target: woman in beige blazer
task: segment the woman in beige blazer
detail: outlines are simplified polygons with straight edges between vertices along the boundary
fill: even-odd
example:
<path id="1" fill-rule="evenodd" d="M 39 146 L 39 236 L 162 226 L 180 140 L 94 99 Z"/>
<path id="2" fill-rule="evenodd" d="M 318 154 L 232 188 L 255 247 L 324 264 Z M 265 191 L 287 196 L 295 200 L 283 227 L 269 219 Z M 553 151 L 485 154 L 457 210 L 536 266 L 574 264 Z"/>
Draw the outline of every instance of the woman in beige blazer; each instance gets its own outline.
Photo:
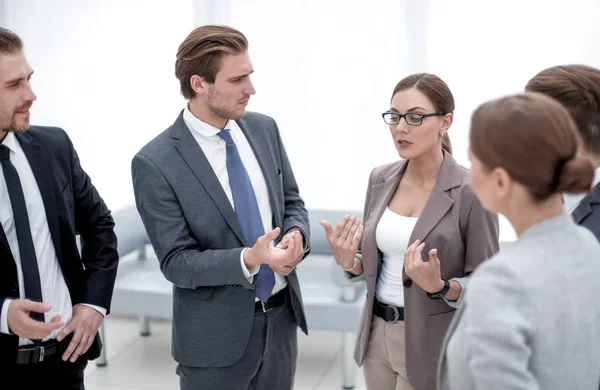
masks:
<path id="1" fill-rule="evenodd" d="M 354 280 L 365 279 L 368 291 L 357 340 L 355 359 L 359 366 L 363 366 L 367 389 L 374 390 L 411 389 L 430 390 L 436 389 L 436 367 L 443 339 L 456 307 L 467 287 L 469 274 L 482 262 L 498 251 L 498 217 L 484 210 L 468 184 L 468 171 L 453 160 L 448 132 L 453 120 L 454 99 L 447 85 L 437 76 L 430 74 L 414 74 L 400 81 L 393 92 L 390 109 L 381 115 L 389 127 L 392 138 L 401 160 L 373 169 L 369 181 L 364 211 L 364 225 L 355 217 L 344 217 L 334 229 L 328 221 L 322 221 L 337 263 Z"/>

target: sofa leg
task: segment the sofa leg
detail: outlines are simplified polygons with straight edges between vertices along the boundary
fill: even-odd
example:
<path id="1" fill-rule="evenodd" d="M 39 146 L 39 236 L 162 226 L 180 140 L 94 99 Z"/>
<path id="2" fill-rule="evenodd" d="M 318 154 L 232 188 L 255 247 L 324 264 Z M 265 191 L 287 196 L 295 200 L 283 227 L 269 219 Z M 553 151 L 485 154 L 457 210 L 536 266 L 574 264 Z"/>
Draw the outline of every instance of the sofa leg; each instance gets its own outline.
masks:
<path id="1" fill-rule="evenodd" d="M 352 389 L 355 387 L 356 371 L 356 365 L 353 358 L 354 346 L 355 340 L 355 336 L 354 332 L 342 332 L 342 347 L 341 360 L 342 388 L 345 389 Z"/>
<path id="2" fill-rule="evenodd" d="M 103 345 L 101 350 L 100 355 L 96 360 L 96 365 L 100 367 L 106 366 L 107 362 L 106 355 L 106 351 L 107 345 L 105 333 L 105 323 L 103 322 L 99 329 L 100 333 L 100 337 Z"/>
<path id="3" fill-rule="evenodd" d="M 149 317 L 144 316 L 140 316 L 140 335 L 145 337 L 150 335 L 150 321 Z"/>

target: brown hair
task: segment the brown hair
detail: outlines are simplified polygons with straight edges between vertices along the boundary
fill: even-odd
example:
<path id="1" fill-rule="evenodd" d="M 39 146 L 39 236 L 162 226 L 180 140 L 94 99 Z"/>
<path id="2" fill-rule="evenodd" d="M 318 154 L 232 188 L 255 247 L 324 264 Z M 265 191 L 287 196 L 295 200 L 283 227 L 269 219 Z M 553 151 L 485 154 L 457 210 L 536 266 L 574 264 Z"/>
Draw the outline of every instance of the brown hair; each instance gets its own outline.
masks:
<path id="1" fill-rule="evenodd" d="M 534 200 L 541 201 L 558 192 L 567 192 L 576 193 L 589 191 L 594 175 L 594 169 L 591 160 L 577 155 L 579 143 L 576 126 L 568 111 L 558 102 L 542 94 L 531 92 L 526 92 L 489 101 L 479 106 L 472 115 L 470 135 L 470 150 L 489 170 L 499 167 L 506 169 L 512 178 L 526 187 Z"/>
<path id="2" fill-rule="evenodd" d="M 596 155 L 600 155 L 600 70 L 584 65 L 573 64 L 575 65 L 564 65 L 551 67 L 541 71 L 531 79 L 525 87 L 526 91 L 538 92 L 550 96 L 565 106 L 571 114 L 576 124 L 583 141 L 584 149 Z"/>
<path id="3" fill-rule="evenodd" d="M 194 29 L 179 46 L 176 57 L 175 74 L 180 82 L 181 92 L 185 98 L 191 99 L 196 95 L 190 84 L 190 79 L 194 74 L 204 78 L 209 83 L 214 83 L 216 75 L 219 69 L 221 59 L 224 54 L 238 54 L 247 51 L 248 47 L 248 43 L 246 38 L 242 33 L 237 30 L 227 26 L 215 25 L 206 25 Z"/>
<path id="4" fill-rule="evenodd" d="M 22 41 L 19 36 L 18 36 L 13 32 L 7 29 L 0 27 L 0 54 L 15 54 L 21 52 L 23 49 L 23 45 Z"/>
<path id="5" fill-rule="evenodd" d="M 434 105 L 437 111 L 448 113 L 453 113 L 455 105 L 453 96 L 447 84 L 436 75 L 425 73 L 418 73 L 406 77 L 397 84 L 391 98 L 398 92 L 413 88 L 418 90 L 425 94 Z M 442 137 L 442 149 L 452 155 L 452 145 L 449 137 L 446 132 Z"/>

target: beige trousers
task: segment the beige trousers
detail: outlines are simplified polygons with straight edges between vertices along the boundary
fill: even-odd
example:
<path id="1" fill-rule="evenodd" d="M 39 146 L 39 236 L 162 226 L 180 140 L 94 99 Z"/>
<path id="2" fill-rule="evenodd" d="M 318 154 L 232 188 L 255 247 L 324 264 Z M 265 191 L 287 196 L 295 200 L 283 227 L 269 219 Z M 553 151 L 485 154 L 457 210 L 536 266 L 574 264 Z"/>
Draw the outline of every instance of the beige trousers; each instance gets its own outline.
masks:
<path id="1" fill-rule="evenodd" d="M 405 338 L 405 323 L 401 321 L 394 323 L 389 323 L 374 315 L 371 326 L 371 331 L 366 354 L 363 365 L 363 369 L 367 390 L 415 390 L 408 382 L 406 371 Z"/>

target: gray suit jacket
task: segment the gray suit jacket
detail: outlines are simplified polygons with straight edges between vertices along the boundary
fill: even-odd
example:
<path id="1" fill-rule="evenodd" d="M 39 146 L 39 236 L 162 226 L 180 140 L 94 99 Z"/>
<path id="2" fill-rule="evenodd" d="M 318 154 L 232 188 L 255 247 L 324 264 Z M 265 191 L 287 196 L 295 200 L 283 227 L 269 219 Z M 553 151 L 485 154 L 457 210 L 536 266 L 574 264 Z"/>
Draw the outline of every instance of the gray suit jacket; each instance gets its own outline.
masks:
<path id="1" fill-rule="evenodd" d="M 600 278 L 600 246 L 595 238 L 588 230 L 576 225 L 567 214 L 561 214 L 531 227 L 515 242 L 478 268 L 472 276 L 469 289 L 448 331 L 441 355 L 438 376 L 441 390 L 496 389 L 597 390 L 600 379 L 600 305 L 598 301 L 598 282 Z"/>
<path id="2" fill-rule="evenodd" d="M 173 324 L 172 351 L 174 359 L 182 365 L 197 367 L 221 367 L 231 365 L 240 359 L 248 343 L 253 322 L 255 297 L 254 286 L 244 276 L 240 263 L 241 250 L 247 245 L 233 208 L 208 161 L 183 120 L 182 111 L 174 124 L 143 147 L 132 160 L 132 172 L 136 204 L 165 276 L 173 285 Z M 308 215 L 301 197 L 275 121 L 270 117 L 255 113 L 247 113 L 245 117 L 237 121 L 248 140 L 260 165 L 267 184 L 273 215 L 273 225 L 282 229 L 281 237 L 293 228 L 301 229 L 306 242 L 310 242 Z M 307 332 L 302 300 L 296 272 L 292 271 L 286 278 L 291 291 L 291 302 L 298 325 Z M 305 246 L 305 257 L 310 249 Z"/>
<path id="3" fill-rule="evenodd" d="M 485 211 L 468 184 L 468 171 L 457 163 L 448 153 L 444 152 L 444 158 L 436 185 L 433 189 L 411 235 L 409 245 L 418 239 L 427 243 L 423 252 L 425 260 L 430 249 L 437 248 L 441 264 L 442 278 L 458 280 L 463 289 L 463 295 L 467 288 L 470 274 L 483 262 L 494 255 L 499 250 L 498 231 L 498 216 Z M 408 379 L 416 390 L 434 390 L 436 386 L 436 367 L 443 339 L 455 311 L 455 303 L 428 298 L 425 291 L 417 285 L 404 273 L 405 320 L 406 328 L 406 364 Z M 381 271 L 382 255 L 377 246 L 376 237 L 376 228 L 407 167 L 407 161 L 400 161 L 373 169 L 369 182 L 364 213 L 364 231 L 361 245 L 364 273 L 360 276 L 365 278 L 368 292 L 359 330 L 354 359 L 361 366 L 367 350 L 371 327 L 373 306 L 377 281 Z"/>

